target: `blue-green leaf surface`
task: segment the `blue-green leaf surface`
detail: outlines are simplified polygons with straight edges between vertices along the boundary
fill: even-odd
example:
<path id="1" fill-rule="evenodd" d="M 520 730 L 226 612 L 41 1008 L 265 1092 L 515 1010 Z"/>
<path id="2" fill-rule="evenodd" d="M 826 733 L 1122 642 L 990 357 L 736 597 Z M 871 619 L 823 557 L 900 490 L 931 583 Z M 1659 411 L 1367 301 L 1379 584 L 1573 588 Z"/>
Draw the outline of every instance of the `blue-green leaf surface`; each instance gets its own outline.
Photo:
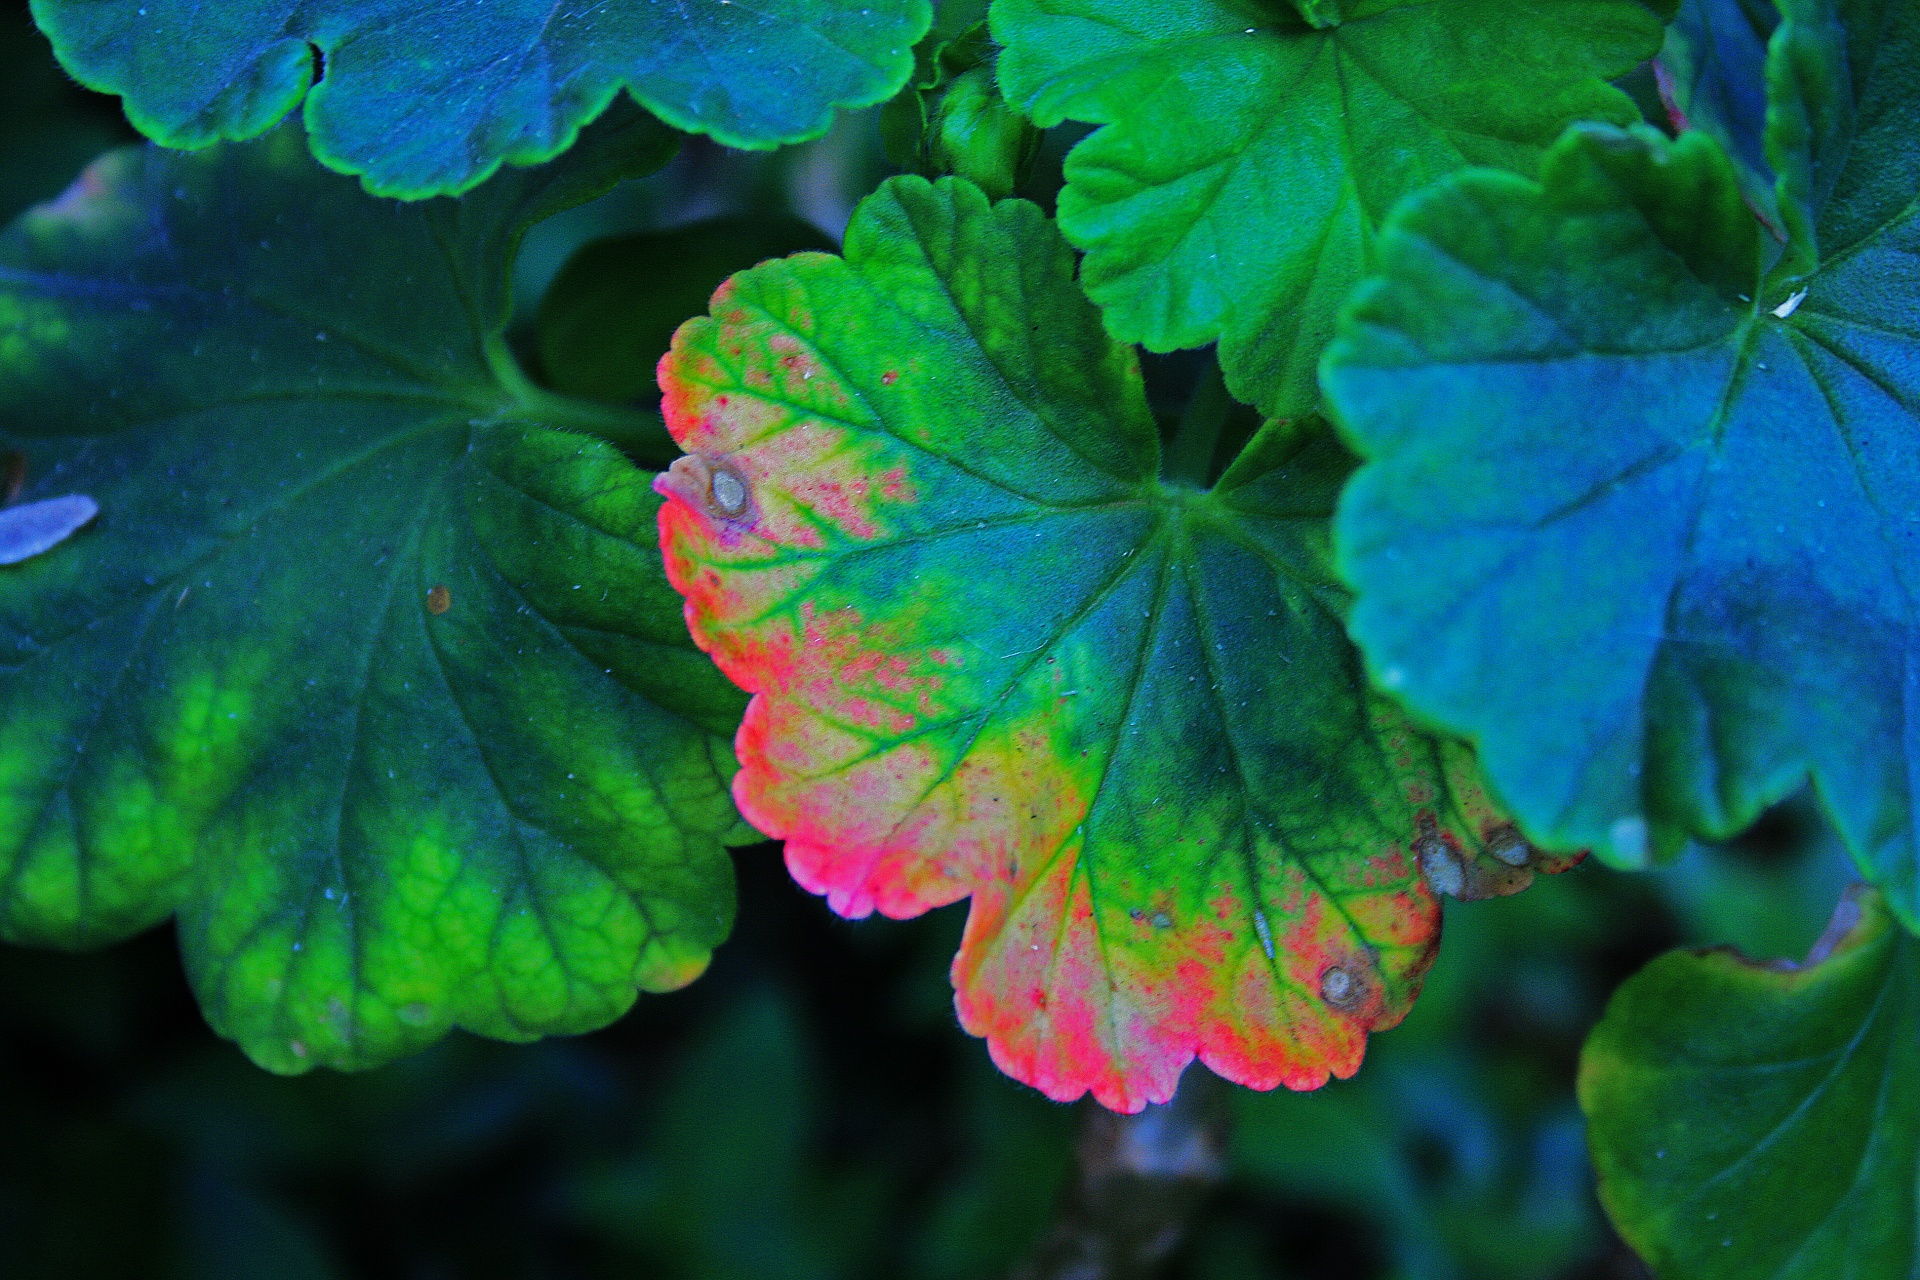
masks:
<path id="1" fill-rule="evenodd" d="M 1780 0 L 1781 24 L 1770 42 L 1767 67 L 1769 98 L 1765 145 L 1774 172 L 1780 217 L 1788 238 L 1788 254 L 1774 274 L 1796 286 L 1826 258 L 1837 257 L 1911 212 L 1916 190 L 1914 160 L 1920 122 L 1920 13 L 1909 0 Z"/>
<path id="2" fill-rule="evenodd" d="M 827 129 L 833 108 L 874 105 L 898 91 L 912 67 L 912 46 L 930 24 L 929 0 L 646 0 L 575 7 L 525 0 L 430 0 L 326 0 L 298 5 L 279 0 L 35 0 L 34 13 L 68 70 L 89 87 L 125 96 L 128 115 L 142 132 L 165 145 L 188 148 L 258 136 L 303 102 L 315 155 L 342 172 L 363 175 L 370 191 L 409 198 L 465 191 L 504 163 L 533 165 L 557 154 L 625 88 L 648 109 L 679 128 L 709 134 L 727 146 L 765 148 L 817 136 Z"/>
<path id="3" fill-rule="evenodd" d="M 1819 208 L 1822 266 L 1800 285 L 1757 289 L 1761 241 L 1725 154 L 1705 136 L 1579 128 L 1550 154 L 1540 183 L 1488 172 L 1458 175 L 1402 208 L 1382 236 L 1382 273 L 1352 303 L 1322 378 L 1350 439 L 1370 460 L 1347 490 L 1337 522 L 1341 567 L 1360 595 L 1351 625 L 1377 678 L 1424 716 L 1476 739 L 1494 782 L 1536 841 L 1636 865 L 1693 835 L 1731 835 L 1809 776 L 1851 850 L 1909 922 L 1920 916 L 1920 604 L 1920 98 L 1907 90 L 1920 66 L 1920 8 L 1888 9 L 1858 98 L 1877 105 Z"/>

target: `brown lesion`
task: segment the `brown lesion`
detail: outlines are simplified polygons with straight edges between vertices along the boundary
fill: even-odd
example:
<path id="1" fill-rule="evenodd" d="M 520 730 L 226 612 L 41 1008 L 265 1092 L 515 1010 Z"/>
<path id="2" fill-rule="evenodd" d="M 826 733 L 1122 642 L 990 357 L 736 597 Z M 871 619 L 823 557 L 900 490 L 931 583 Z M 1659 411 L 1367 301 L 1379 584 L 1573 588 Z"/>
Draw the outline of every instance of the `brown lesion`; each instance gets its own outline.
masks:
<path id="1" fill-rule="evenodd" d="M 1531 885 L 1536 873 L 1555 874 L 1576 864 L 1585 854 L 1552 855 L 1533 847 L 1510 821 L 1493 824 L 1481 831 L 1478 849 L 1467 850 L 1453 834 L 1442 829 L 1431 812 L 1421 812 L 1417 817 L 1417 832 L 1411 848 L 1420 871 L 1434 892 L 1470 901 L 1512 895 Z"/>
<path id="2" fill-rule="evenodd" d="M 750 518 L 753 505 L 751 485 L 743 473 L 732 462 L 693 452 L 676 460 L 664 475 L 661 486 L 716 520 L 737 521 Z"/>
<path id="3" fill-rule="evenodd" d="M 1320 993 L 1323 1000 L 1331 1007 L 1346 1012 L 1356 1010 L 1366 1002 L 1367 993 L 1365 979 L 1342 965 L 1331 965 L 1320 974 Z"/>

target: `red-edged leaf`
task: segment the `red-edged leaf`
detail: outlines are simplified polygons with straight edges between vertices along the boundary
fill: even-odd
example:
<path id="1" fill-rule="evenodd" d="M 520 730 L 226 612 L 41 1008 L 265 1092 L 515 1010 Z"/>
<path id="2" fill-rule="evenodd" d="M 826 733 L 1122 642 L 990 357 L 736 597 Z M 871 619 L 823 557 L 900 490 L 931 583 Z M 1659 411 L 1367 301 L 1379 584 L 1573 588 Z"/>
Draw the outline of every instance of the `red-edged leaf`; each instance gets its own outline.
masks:
<path id="1" fill-rule="evenodd" d="M 688 453 L 661 482 L 663 547 L 697 641 L 754 697 L 739 735 L 736 798 L 758 828 L 785 839 L 792 874 L 843 914 L 907 916 L 973 894 L 966 935 L 953 969 L 960 1017 L 1009 1073 L 1062 1100 L 1087 1092 L 1122 1111 L 1167 1098 L 1193 1056 L 1242 1084 L 1310 1088 L 1357 1069 L 1369 1031 L 1398 1022 L 1413 1000 L 1438 938 L 1437 887 L 1475 894 L 1512 891 L 1530 878 L 1533 855 L 1480 790 L 1466 749 L 1428 741 L 1365 689 L 1341 623 L 1345 601 L 1326 568 L 1329 509 L 1351 462 L 1324 433 L 1270 428 L 1210 493 L 1163 482 L 1135 354 L 1111 341 L 1073 279 L 1072 253 L 1032 204 L 988 201 L 969 183 L 896 178 L 862 206 L 848 231 L 846 259 L 808 253 L 739 274 L 714 297 L 713 315 L 684 325 L 660 370 L 669 427 Z"/>

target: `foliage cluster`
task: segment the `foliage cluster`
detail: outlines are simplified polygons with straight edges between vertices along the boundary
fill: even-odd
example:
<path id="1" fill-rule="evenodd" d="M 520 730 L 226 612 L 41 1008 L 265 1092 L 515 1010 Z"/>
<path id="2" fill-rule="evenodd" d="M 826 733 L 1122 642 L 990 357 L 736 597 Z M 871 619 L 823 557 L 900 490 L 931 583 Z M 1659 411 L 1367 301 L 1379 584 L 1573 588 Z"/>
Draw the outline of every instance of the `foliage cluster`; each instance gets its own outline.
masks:
<path id="1" fill-rule="evenodd" d="M 1598 957 L 1661 894 L 1692 937 L 1779 955 L 1840 902 L 1804 963 L 1675 952 L 1626 982 L 1579 1055 L 1579 1090 L 1606 1212 L 1661 1278 L 1910 1274 L 1915 1264 L 1920 717 L 1920 10 L 1906 0 L 1430 0 L 782 0 L 591 8 L 329 0 L 297 11 L 170 0 L 36 0 L 32 18 L 62 66 L 152 140 L 100 154 L 120 126 L 56 74 L 30 29 L 7 32 L 0 249 L 0 637 L 0 939 L 90 949 L 171 919 L 204 1018 L 268 1071 L 359 1070 L 428 1051 L 456 1029 L 507 1042 L 592 1031 L 701 976 L 735 923 L 735 851 L 776 839 L 793 880 L 845 917 L 939 915 L 947 944 L 957 1020 L 1015 1081 L 1133 1114 L 1211 1072 L 1265 1093 L 1237 1093 L 1234 1179 L 1318 1196 L 1394 1223 L 1389 1265 L 1410 1274 L 1536 1275 L 1593 1249 L 1564 1060 L 1473 1044 L 1475 1015 L 1521 955 Z M 1038 1219 L 968 1256 L 963 1223 L 1063 1176 L 1059 1124 L 986 1075 L 926 1086 L 989 1132 L 905 1207 L 858 1175 L 810 1183 L 808 1037 L 774 959 L 716 994 L 705 1032 L 681 1030 L 654 1127 L 606 1139 L 599 1174 L 562 1179 L 574 1224 L 644 1223 L 690 1274 L 970 1274 L 1006 1264 Z M 1245 1213 L 1181 1263 L 1198 1274 L 1259 1273 Z M 1760 871 L 1725 850 L 1769 814 L 1801 825 L 1789 865 Z M 786 1115 L 732 1112 L 710 1081 L 760 1072 Z M 1578 1039 L 1610 980 L 1589 973 L 1546 1019 Z M 688 1156 L 738 1127 L 765 1172 Z M 307 1095 L 318 1108 L 406 1107 L 343 1083 Z M 1475 1116 L 1523 1152 L 1472 1155 Z M 910 1260 L 884 1226 L 924 1217 Z M 919 941 L 898 960 L 927 1005 Z M 512 1060 L 467 1047 L 473 1080 Z"/>

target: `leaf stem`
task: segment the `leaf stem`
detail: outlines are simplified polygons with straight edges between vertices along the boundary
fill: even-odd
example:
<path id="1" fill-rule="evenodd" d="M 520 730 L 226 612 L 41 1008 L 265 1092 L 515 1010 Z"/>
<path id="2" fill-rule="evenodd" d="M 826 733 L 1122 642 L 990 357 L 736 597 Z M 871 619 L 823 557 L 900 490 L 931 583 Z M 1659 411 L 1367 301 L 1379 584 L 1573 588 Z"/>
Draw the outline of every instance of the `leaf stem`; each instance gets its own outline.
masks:
<path id="1" fill-rule="evenodd" d="M 1222 1083 L 1197 1064 L 1183 1078 L 1173 1100 L 1163 1105 L 1150 1105 L 1137 1115 L 1111 1114 L 1090 1099 L 1083 1103 L 1077 1174 L 1053 1224 L 1010 1275 L 1009 1280 L 1069 1280 L 1095 1276 L 1107 1280 L 1149 1280 L 1179 1246 L 1198 1211 L 1223 1180 L 1229 1113 Z"/>
<path id="2" fill-rule="evenodd" d="M 1235 403 L 1227 390 L 1217 358 L 1209 354 L 1207 366 L 1200 378 L 1190 401 L 1165 450 L 1162 472 L 1164 480 L 1204 489 L 1211 482 L 1213 464 L 1223 429 Z"/>
<path id="3" fill-rule="evenodd" d="M 679 452 L 657 413 L 576 398 L 542 388 L 529 379 L 501 334 L 488 335 L 483 348 L 491 372 L 510 398 L 512 410 L 550 426 L 581 431 L 598 437 L 621 448 L 645 466 L 666 467 Z"/>

